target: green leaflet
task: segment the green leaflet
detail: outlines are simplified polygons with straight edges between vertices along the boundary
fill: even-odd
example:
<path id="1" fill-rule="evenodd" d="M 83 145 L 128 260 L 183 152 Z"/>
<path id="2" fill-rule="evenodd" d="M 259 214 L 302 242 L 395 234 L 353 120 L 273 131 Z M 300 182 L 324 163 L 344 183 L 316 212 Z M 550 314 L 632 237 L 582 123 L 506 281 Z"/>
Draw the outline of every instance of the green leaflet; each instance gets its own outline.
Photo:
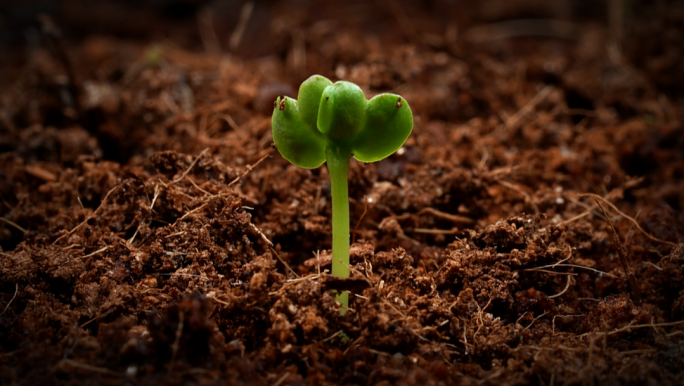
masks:
<path id="1" fill-rule="evenodd" d="M 367 105 L 364 125 L 357 136 L 353 139 L 352 152 L 357 160 L 365 162 L 375 162 L 387 157 L 397 151 L 404 143 L 412 131 L 413 123 L 413 117 L 410 107 L 404 98 L 394 94 L 381 94 L 372 98 Z"/>
<path id="2" fill-rule="evenodd" d="M 326 141 L 322 134 L 315 128 L 305 123 L 304 117 L 300 112 L 298 101 L 287 97 L 281 98 L 279 97 L 276 101 L 272 118 L 272 135 L 277 148 L 283 157 L 293 164 L 303 168 L 316 168 L 325 162 L 325 155 Z"/>
<path id="3" fill-rule="evenodd" d="M 374 162 L 387 157 L 400 148 L 411 133 L 413 126 L 413 116 L 407 101 L 399 95 L 391 94 L 379 94 L 367 102 L 361 89 L 353 83 L 342 81 L 334 83 L 321 75 L 313 75 L 301 84 L 297 101 L 286 97 L 275 102 L 272 120 L 273 137 L 277 148 L 286 159 L 295 165 L 305 168 L 316 168 L 325 161 L 325 149 L 333 145 L 349 149 L 356 159 L 365 162 Z"/>

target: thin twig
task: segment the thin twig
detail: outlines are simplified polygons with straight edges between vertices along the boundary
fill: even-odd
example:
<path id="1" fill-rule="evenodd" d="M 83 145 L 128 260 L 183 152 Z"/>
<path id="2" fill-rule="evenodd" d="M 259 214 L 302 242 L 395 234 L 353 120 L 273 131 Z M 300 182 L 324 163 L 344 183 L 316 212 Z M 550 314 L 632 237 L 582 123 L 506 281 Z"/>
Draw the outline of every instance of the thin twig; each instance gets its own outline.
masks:
<path id="1" fill-rule="evenodd" d="M 254 1 L 249 1 L 243 5 L 238 22 L 233 32 L 230 37 L 229 43 L 229 47 L 231 51 L 235 51 L 239 45 L 243 34 L 252 13 L 254 6 Z"/>
<path id="2" fill-rule="evenodd" d="M 90 320 L 84 323 L 79 327 L 82 328 L 94 321 L 98 319 L 106 316 L 113 312 L 113 309 L 110 309 L 110 310 L 102 314 L 96 316 Z"/>
<path id="3" fill-rule="evenodd" d="M 368 201 L 364 195 L 364 208 L 363 212 L 355 226 L 352 232 L 352 244 L 356 242 L 356 238 L 357 230 L 367 212 L 368 206 Z"/>
<path id="4" fill-rule="evenodd" d="M 367 349 L 368 352 L 375 354 L 379 356 L 384 356 L 388 357 L 392 355 L 386 352 L 381 351 L 372 349 Z M 350 345 L 350 347 L 353 347 L 353 345 Z M 345 351 L 346 353 L 346 350 Z"/>
<path id="5" fill-rule="evenodd" d="M 175 221 L 180 221 L 184 219 L 194 213 L 200 210 L 201 210 L 209 204 L 209 202 L 207 202 L 188 212 L 177 220 Z M 217 196 L 212 196 L 212 198 L 213 198 Z"/>
<path id="6" fill-rule="evenodd" d="M 566 222 L 570 222 L 580 217 L 587 216 L 585 215 L 593 214 L 597 217 L 601 219 L 604 219 L 602 214 L 600 212 L 596 211 L 596 205 L 592 205 L 586 204 L 575 198 L 571 196 L 568 196 L 567 199 L 576 205 L 583 207 L 586 211 L 572 219 L 566 221 Z M 610 193 L 607 195 L 606 196 L 610 195 Z"/>
<path id="7" fill-rule="evenodd" d="M 440 229 L 418 228 L 414 228 L 409 230 L 409 231 L 414 233 L 429 234 L 437 234 L 448 235 L 455 234 L 459 232 L 459 229 L 455 227 L 449 230 Z"/>
<path id="8" fill-rule="evenodd" d="M 104 247 L 87 255 L 81 256 L 80 259 L 82 259 L 90 257 L 104 251 L 108 250 L 108 247 Z"/>
<path id="9" fill-rule="evenodd" d="M 478 305 L 480 304 L 475 301 L 475 303 L 478 309 L 477 315 L 479 322 L 480 323 L 477 323 L 478 327 L 474 334 L 473 335 L 473 340 L 475 340 L 475 338 L 479 332 L 480 330 L 484 325 L 484 321 L 482 316 L 483 312 L 490 304 L 492 300 L 492 298 L 490 298 L 487 304 L 482 308 Z"/>
<path id="10" fill-rule="evenodd" d="M 18 283 L 16 283 L 15 286 L 15 291 L 14 295 L 10 300 L 4 309 L 2 313 L 0 313 L 0 317 L 7 311 L 12 302 L 16 297 L 18 292 Z"/>
<path id="11" fill-rule="evenodd" d="M 528 269 L 524 269 L 521 271 L 528 271 L 539 270 L 544 268 L 565 267 L 571 267 L 589 270 L 593 271 L 602 275 L 604 275 L 613 278 L 618 278 L 615 275 L 602 271 L 592 268 L 574 264 L 555 264 L 551 265 L 543 266 L 540 267 L 536 267 Z"/>
<path id="12" fill-rule="evenodd" d="M 563 263 L 571 258 L 572 258 L 572 249 L 569 244 L 568 247 L 568 251 L 569 249 L 568 257 L 559 261 L 552 266 L 555 266 Z"/>
<path id="13" fill-rule="evenodd" d="M 197 185 L 197 184 L 193 179 L 188 177 L 188 181 L 198 190 L 208 196 L 212 196 L 212 194 L 203 189 Z"/>
<path id="14" fill-rule="evenodd" d="M 661 271 L 663 271 L 663 268 L 661 268 L 657 265 L 651 262 L 645 261 L 642 263 L 648 265 L 652 266 Z"/>
<path id="15" fill-rule="evenodd" d="M 225 120 L 228 124 L 235 132 L 239 132 L 240 131 L 240 127 L 229 114 L 224 113 L 219 115 L 218 118 L 221 119 Z"/>
<path id="16" fill-rule="evenodd" d="M 383 298 L 381 298 L 385 304 L 387 304 L 391 308 L 397 313 L 406 321 L 408 320 L 408 317 L 402 312 L 395 307 L 387 300 Z M 423 341 L 427 341 L 428 339 L 424 337 L 417 333 L 414 329 L 407 325 L 407 329 L 417 337 Z"/>
<path id="17" fill-rule="evenodd" d="M 516 320 L 515 325 L 519 324 L 519 323 L 526 315 L 528 311 L 526 311 Z"/>
<path id="18" fill-rule="evenodd" d="M 612 232 L 611 234 L 616 245 L 617 252 L 628 280 L 636 304 L 640 306 L 641 300 L 640 289 L 637 283 L 636 278 L 630 266 L 623 248 L 623 246 L 610 218 L 601 204 L 595 197 L 595 201 L 602 211 L 610 227 Z"/>
<path id="19" fill-rule="evenodd" d="M 240 175 L 228 184 L 227 186 L 230 187 L 236 183 L 245 176 L 263 161 L 271 155 L 269 154 L 273 151 L 273 147 L 267 151 L 266 155 L 265 155 L 254 164 L 252 165 L 247 165 L 246 170 Z"/>
<path id="20" fill-rule="evenodd" d="M 179 321 L 177 329 L 175 336 L 175 339 L 172 348 L 172 354 L 171 363 L 173 364 L 175 361 L 176 356 L 178 351 L 180 339 L 181 337 L 184 324 L 184 314 L 182 310 L 179 310 Z"/>
<path id="21" fill-rule="evenodd" d="M 160 276 L 180 276 L 193 277 L 200 278 L 204 279 L 209 280 L 209 278 L 205 276 L 197 275 L 199 274 L 180 273 L 154 273 Z"/>
<path id="22" fill-rule="evenodd" d="M 569 288 L 571 281 L 571 276 L 567 276 L 567 282 L 565 287 L 564 290 L 557 294 L 550 296 L 547 297 L 550 299 L 552 299 L 560 296 L 564 294 Z"/>
<path id="23" fill-rule="evenodd" d="M 207 7 L 207 8 L 200 10 L 197 14 L 198 27 L 201 39 L 205 49 L 209 54 L 220 55 L 221 51 L 219 41 L 216 35 L 213 20 L 213 12 L 211 8 Z"/>
<path id="24" fill-rule="evenodd" d="M 223 301 L 215 297 L 215 295 L 209 294 L 208 293 L 207 297 L 213 300 L 218 303 L 228 307 L 230 306 L 230 303 Z"/>
<path id="25" fill-rule="evenodd" d="M 525 198 L 530 204 L 537 215 L 539 214 L 539 209 L 532 199 L 532 197 L 526 192 L 519 187 L 513 184 L 506 181 L 500 180 L 495 181 L 497 182 L 503 186 L 515 191 L 523 195 Z"/>
<path id="26" fill-rule="evenodd" d="M 675 326 L 679 325 L 684 324 L 684 320 L 681 321 L 665 323 L 653 324 L 652 323 L 648 324 L 633 325 L 631 321 L 627 326 L 625 326 L 619 329 L 607 332 L 589 332 L 578 336 L 579 338 L 595 334 L 600 334 L 611 335 L 633 329 L 649 327 L 653 328 L 654 327 L 664 327 Z"/>
<path id="27" fill-rule="evenodd" d="M 291 272 L 297 277 L 300 277 L 278 254 L 273 248 L 270 248 L 272 252 L 273 252 L 280 262 L 284 264 L 287 269 Z"/>
<path id="28" fill-rule="evenodd" d="M 69 359 L 62 359 L 59 363 L 65 363 L 70 365 L 74 367 L 83 369 L 104 374 L 120 376 L 125 375 L 106 368 L 94 366 L 82 363 Z"/>
<path id="29" fill-rule="evenodd" d="M 286 280 L 286 284 L 284 285 L 291 284 L 301 282 L 305 280 L 314 280 L 319 278 L 321 276 L 318 274 L 312 274 L 294 279 L 290 279 Z M 283 288 L 282 286 L 281 289 Z"/>
<path id="30" fill-rule="evenodd" d="M 467 338 L 467 325 L 465 321 L 466 320 L 462 320 L 464 321 L 463 341 L 461 341 L 466 347 L 465 352 L 468 353 L 468 347 L 471 347 L 474 351 L 475 347 L 473 344 L 468 343 Z"/>
<path id="31" fill-rule="evenodd" d="M 87 223 L 90 219 L 94 218 L 95 214 L 103 207 L 109 196 L 118 186 L 113 187 L 110 191 L 109 190 L 98 207 L 92 214 L 88 216 L 85 220 L 70 231 L 64 235 L 56 239 L 52 244 L 53 246 L 63 238 L 69 236 L 73 233 L 78 229 Z"/>
<path id="32" fill-rule="evenodd" d="M 82 328 L 86 326 L 92 322 L 98 319 L 104 315 L 97 315 L 84 323 L 79 327 Z"/>
<path id="33" fill-rule="evenodd" d="M 268 245 L 272 247 L 274 245 L 265 235 L 257 226 L 252 223 L 250 223 L 250 227 L 258 233 L 261 237 Z"/>
<path id="34" fill-rule="evenodd" d="M 1 220 L 14 227 L 23 233 L 27 233 L 28 231 L 17 224 L 3 217 L 0 217 L 0 221 Z"/>
<path id="35" fill-rule="evenodd" d="M 602 201 L 621 216 L 629 221 L 634 224 L 641 233 L 648 238 L 653 241 L 675 247 L 679 245 L 676 243 L 660 239 L 651 235 L 642 229 L 641 227 L 635 219 L 627 215 L 621 211 L 614 205 L 604 198 L 595 194 L 587 193 L 585 194 L 580 194 L 579 197 L 591 197 Z"/>
<path id="36" fill-rule="evenodd" d="M 132 236 L 127 242 L 128 244 L 132 244 L 132 243 L 137 235 L 143 223 L 141 221 L 136 229 L 136 230 Z"/>
<path id="37" fill-rule="evenodd" d="M 517 112 L 512 116 L 505 121 L 504 127 L 508 129 L 512 129 L 516 127 L 520 120 L 529 113 L 541 102 L 547 97 L 554 88 L 552 85 L 547 85 L 534 97 L 525 105 Z"/>
<path id="38" fill-rule="evenodd" d="M 562 222 L 561 224 L 564 225 L 569 223 L 580 219 L 589 215 L 590 215 L 593 210 L 594 209 L 590 209 Z"/>
<path id="39" fill-rule="evenodd" d="M 483 384 L 503 374 L 504 370 L 500 369 L 499 369 L 489 376 L 485 378 L 478 380 L 477 379 L 477 384 Z"/>
<path id="40" fill-rule="evenodd" d="M 547 311 L 544 312 L 544 313 L 533 319 L 531 323 L 525 328 L 522 330 L 524 331 L 528 330 L 537 320 L 544 316 L 549 312 Z"/>
<path id="41" fill-rule="evenodd" d="M 286 371 L 273 385 L 274 386 L 280 386 L 287 378 L 290 374 L 290 373 Z"/>
<path id="42" fill-rule="evenodd" d="M 158 197 L 160 192 L 159 185 L 160 184 L 156 184 L 155 187 L 154 197 L 153 198 L 150 205 L 150 211 L 153 211 L 153 208 Z"/>
<path id="43" fill-rule="evenodd" d="M 183 172 L 181 176 L 171 182 L 174 184 L 177 183 L 184 179 L 185 177 L 196 164 L 201 157 L 210 149 L 206 148 L 196 157 L 188 168 Z"/>
<path id="44" fill-rule="evenodd" d="M 456 215 L 440 211 L 434 208 L 430 207 L 426 207 L 417 212 L 417 215 L 420 215 L 424 213 L 428 213 L 433 215 L 436 217 L 453 222 L 459 224 L 471 224 L 475 222 L 473 219 L 464 216 Z"/>
<path id="45" fill-rule="evenodd" d="M 529 268 L 531 269 L 525 269 L 524 271 L 542 272 L 544 273 L 557 275 L 566 276 L 577 276 L 577 274 L 576 273 L 564 272 L 559 272 L 541 269 L 533 268 Z"/>
<path id="46" fill-rule="evenodd" d="M 344 331 L 342 330 L 340 330 L 330 336 L 318 342 L 320 343 L 328 341 L 333 339 L 337 336 L 344 333 Z"/>
<path id="47" fill-rule="evenodd" d="M 296 279 L 290 279 L 277 290 L 273 292 L 270 292 L 269 295 L 272 296 L 277 294 L 284 289 L 289 286 L 303 281 L 306 280 L 315 280 L 319 278 L 320 278 L 320 274 L 311 274 L 304 277 L 300 277 Z M 323 272 L 327 272 L 327 269 L 326 271 Z"/>

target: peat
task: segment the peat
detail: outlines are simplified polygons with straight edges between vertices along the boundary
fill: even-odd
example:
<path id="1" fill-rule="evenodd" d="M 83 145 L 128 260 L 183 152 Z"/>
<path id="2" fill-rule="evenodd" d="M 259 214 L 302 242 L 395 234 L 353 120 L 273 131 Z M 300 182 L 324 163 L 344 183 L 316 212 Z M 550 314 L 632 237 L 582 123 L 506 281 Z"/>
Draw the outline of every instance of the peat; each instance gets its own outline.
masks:
<path id="1" fill-rule="evenodd" d="M 6 6 L 0 83 L 0 384 L 278 385 L 367 384 L 379 385 L 519 384 L 683 385 L 684 373 L 684 85 L 683 69 L 684 7 L 677 2 L 630 2 L 624 11 L 595 2 L 488 1 L 476 6 L 453 2 L 296 2 L 222 3 L 181 1 L 95 2 L 62 0 L 37 19 L 38 2 Z M 330 278 L 330 189 L 326 167 L 307 171 L 290 165 L 272 146 L 269 108 L 278 95 L 296 96 L 296 85 L 313 73 L 357 83 L 369 96 L 388 91 L 401 93 L 413 107 L 416 128 L 402 150 L 374 165 L 351 161 L 350 184 L 352 280 Z M 341 317 L 330 289 L 352 289 L 351 310 Z M 620 247 L 636 280 L 630 283 L 618 252 Z"/>

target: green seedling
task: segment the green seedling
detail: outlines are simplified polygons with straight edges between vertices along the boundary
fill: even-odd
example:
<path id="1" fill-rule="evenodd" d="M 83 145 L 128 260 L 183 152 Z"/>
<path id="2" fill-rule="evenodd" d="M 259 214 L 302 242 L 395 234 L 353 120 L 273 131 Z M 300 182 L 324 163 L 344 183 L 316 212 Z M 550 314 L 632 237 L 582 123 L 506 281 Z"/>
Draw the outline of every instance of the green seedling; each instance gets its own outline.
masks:
<path id="1" fill-rule="evenodd" d="M 413 116 L 406 99 L 394 94 L 380 94 L 367 101 L 362 90 L 355 84 L 344 81 L 332 82 L 321 75 L 313 75 L 301 84 L 297 100 L 286 97 L 276 99 L 272 120 L 272 131 L 275 144 L 282 156 L 294 165 L 304 168 L 317 168 L 326 161 L 330 176 L 332 196 L 332 275 L 340 277 L 349 277 L 349 223 L 349 209 L 347 179 L 349 164 L 351 156 L 362 162 L 374 162 L 388 157 L 403 145 L 413 128 Z M 337 300 L 342 303 L 342 314 L 348 307 L 348 290 L 337 294 Z"/>

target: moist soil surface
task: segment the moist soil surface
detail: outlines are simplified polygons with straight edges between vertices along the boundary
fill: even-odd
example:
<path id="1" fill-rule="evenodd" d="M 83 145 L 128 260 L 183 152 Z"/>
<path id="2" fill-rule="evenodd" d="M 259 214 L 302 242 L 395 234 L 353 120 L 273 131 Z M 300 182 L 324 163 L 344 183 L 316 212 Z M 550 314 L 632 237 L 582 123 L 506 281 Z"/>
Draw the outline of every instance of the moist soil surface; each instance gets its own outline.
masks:
<path id="1" fill-rule="evenodd" d="M 0 74 L 0 383 L 7 385 L 184 385 L 353 385 L 684 385 L 684 98 L 683 4 L 672 2 L 485 2 L 478 6 L 440 0 L 421 5 L 397 0 L 371 2 L 257 3 L 65 1 L 30 19 L 39 1 L 6 5 Z M 326 168 L 299 169 L 282 158 L 272 144 L 270 116 L 277 95 L 295 96 L 299 83 L 313 74 L 356 82 L 369 97 L 385 91 L 403 95 L 413 110 L 416 126 L 403 148 L 380 163 L 350 161 L 351 280 L 330 277 L 331 216 L 329 175 Z M 351 289 L 350 309 L 342 316 L 331 290 Z"/>

